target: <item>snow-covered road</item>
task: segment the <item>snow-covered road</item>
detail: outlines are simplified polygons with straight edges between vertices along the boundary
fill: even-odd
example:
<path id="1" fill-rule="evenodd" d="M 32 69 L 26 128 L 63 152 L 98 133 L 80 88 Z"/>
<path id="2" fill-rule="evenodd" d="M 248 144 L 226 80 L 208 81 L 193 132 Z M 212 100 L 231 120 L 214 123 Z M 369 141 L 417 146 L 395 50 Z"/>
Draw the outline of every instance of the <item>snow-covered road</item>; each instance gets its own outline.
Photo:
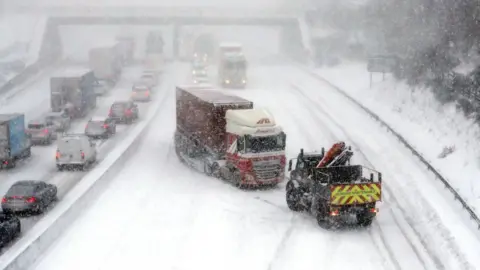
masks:
<path id="1" fill-rule="evenodd" d="M 33 146 L 32 151 L 32 155 L 29 159 L 19 162 L 16 168 L 9 170 L 0 171 L 0 194 L 3 195 L 14 182 L 21 180 L 42 180 L 57 185 L 58 189 L 58 196 L 60 200 L 85 174 L 85 172 L 58 172 L 55 165 L 55 160 L 56 142 L 46 146 Z M 18 88 L 0 97 L 8 101 L 5 105 L 1 107 L 0 113 L 11 113 L 16 112 L 25 113 L 27 121 L 34 119 L 50 111 L 50 91 L 49 80 L 51 76 L 66 69 L 72 69 L 77 68 L 72 66 L 61 66 L 63 67 L 53 68 L 36 80 L 32 81 L 31 85 L 22 88 Z M 86 117 L 73 122 L 69 132 L 74 132 L 83 133 L 86 124 L 90 117 L 95 115 L 106 116 L 111 105 L 116 100 L 127 100 L 130 96 L 132 82 L 140 76 L 142 69 L 139 65 L 125 68 L 121 79 L 114 88 L 105 96 L 97 98 L 97 108 Z M 116 135 L 110 139 L 97 141 L 98 163 L 119 143 L 123 140 L 133 126 L 118 125 Z M 43 215 L 28 217 L 22 218 L 22 232 L 24 233 L 31 229 Z M 148 104 L 139 104 L 140 114 L 146 113 L 149 108 Z M 7 249 L 12 245 L 8 245 Z"/>
<path id="2" fill-rule="evenodd" d="M 402 145 L 357 107 L 326 84 L 322 83 L 295 66 L 252 66 L 249 77 L 249 89 L 230 92 L 253 100 L 256 107 L 268 107 L 287 132 L 287 156 L 295 158 L 300 148 L 311 150 L 328 147 L 337 140 L 344 140 L 354 148 L 357 162 L 384 173 L 384 198 L 378 218 L 370 229 L 327 231 L 318 227 L 313 217 L 289 211 L 284 200 L 284 185 L 269 191 L 248 192 L 239 190 L 227 184 L 192 171 L 178 161 L 173 151 L 172 136 L 175 126 L 174 88 L 167 89 L 170 100 L 152 123 L 138 151 L 110 184 L 108 190 L 67 230 L 59 241 L 42 255 L 32 269 L 134 269 L 154 267 L 164 269 L 306 269 L 436 269 L 475 269 L 480 267 L 478 253 L 480 242 L 478 236 L 452 205 L 452 201 L 436 188 L 433 177 Z M 183 82 L 184 71 L 179 68 L 176 82 Z"/>

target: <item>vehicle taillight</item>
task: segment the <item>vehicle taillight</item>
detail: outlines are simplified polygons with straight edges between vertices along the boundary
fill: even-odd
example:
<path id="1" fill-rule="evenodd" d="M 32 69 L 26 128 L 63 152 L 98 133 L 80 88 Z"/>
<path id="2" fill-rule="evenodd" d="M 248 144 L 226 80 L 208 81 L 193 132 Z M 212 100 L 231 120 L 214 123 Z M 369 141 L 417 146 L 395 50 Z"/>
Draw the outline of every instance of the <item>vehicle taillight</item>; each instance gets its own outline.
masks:
<path id="1" fill-rule="evenodd" d="M 330 212 L 330 216 L 338 216 L 339 214 L 339 210 L 333 210 Z"/>
<path id="2" fill-rule="evenodd" d="M 146 96 L 149 96 L 150 94 L 149 90 L 148 92 L 147 90 L 145 93 Z"/>
<path id="3" fill-rule="evenodd" d="M 282 166 L 285 166 L 286 164 L 286 156 L 281 156 L 280 162 Z"/>
<path id="4" fill-rule="evenodd" d="M 104 124 L 103 127 L 106 129 L 109 127 L 108 124 Z"/>
<path id="5" fill-rule="evenodd" d="M 2 203 L 6 203 L 7 202 L 7 198 L 5 197 L 2 198 Z"/>
<path id="6" fill-rule="evenodd" d="M 57 150 L 56 153 L 56 159 L 59 159 L 61 155 L 60 153 L 61 152 Z"/>
<path id="7" fill-rule="evenodd" d="M 112 108 L 111 110 L 110 108 L 108 115 L 109 116 L 113 116 Z"/>
<path id="8" fill-rule="evenodd" d="M 83 151 L 82 150 L 80 154 L 82 159 L 85 159 L 85 155 Z"/>
<path id="9" fill-rule="evenodd" d="M 369 209 L 369 212 L 372 213 L 377 213 L 378 211 L 378 209 L 374 208 Z"/>
<path id="10" fill-rule="evenodd" d="M 131 109 L 127 109 L 125 112 L 126 115 L 131 115 L 132 114 L 132 110 Z"/>
<path id="11" fill-rule="evenodd" d="M 36 202 L 36 198 L 34 197 L 30 197 L 27 199 L 26 200 L 27 203 L 32 203 Z"/>
<path id="12" fill-rule="evenodd" d="M 243 160 L 240 160 L 238 164 L 239 168 L 242 170 L 249 171 L 253 168 L 253 164 L 251 160 L 247 159 Z"/>
<path id="13" fill-rule="evenodd" d="M 47 128 L 43 130 L 43 132 L 44 134 L 48 134 L 49 130 Z"/>

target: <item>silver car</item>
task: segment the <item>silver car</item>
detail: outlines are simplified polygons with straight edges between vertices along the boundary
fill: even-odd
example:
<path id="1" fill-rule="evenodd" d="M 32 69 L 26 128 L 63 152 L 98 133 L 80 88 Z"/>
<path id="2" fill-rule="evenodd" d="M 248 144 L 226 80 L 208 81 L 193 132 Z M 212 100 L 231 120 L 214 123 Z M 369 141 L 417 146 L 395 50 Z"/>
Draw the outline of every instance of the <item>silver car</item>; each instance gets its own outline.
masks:
<path id="1" fill-rule="evenodd" d="M 41 119 L 43 120 L 30 121 L 28 124 L 27 128 L 27 132 L 31 140 L 32 144 L 51 144 L 54 139 L 56 139 L 56 135 L 57 135 L 54 125 L 49 125 L 45 119 Z"/>
<path id="2" fill-rule="evenodd" d="M 64 132 L 68 130 L 71 126 L 71 118 L 64 112 L 50 112 L 45 116 L 48 125 L 50 125 L 54 126 L 56 132 Z"/>

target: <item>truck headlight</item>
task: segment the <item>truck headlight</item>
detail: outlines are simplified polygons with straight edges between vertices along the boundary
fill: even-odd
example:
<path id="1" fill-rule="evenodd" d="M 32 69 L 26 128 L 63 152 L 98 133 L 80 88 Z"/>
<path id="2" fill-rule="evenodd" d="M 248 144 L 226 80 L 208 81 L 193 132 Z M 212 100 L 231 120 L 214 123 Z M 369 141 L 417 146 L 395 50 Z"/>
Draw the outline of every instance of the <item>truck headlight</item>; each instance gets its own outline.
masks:
<path id="1" fill-rule="evenodd" d="M 197 80 L 194 80 L 194 83 L 197 83 Z"/>
<path id="2" fill-rule="evenodd" d="M 196 71 L 194 70 L 193 69 L 192 74 L 196 74 Z"/>
<path id="3" fill-rule="evenodd" d="M 254 182 L 255 181 L 255 177 L 253 175 L 249 174 L 245 174 L 245 176 L 244 176 L 246 181 L 250 182 Z"/>
<path id="4" fill-rule="evenodd" d="M 230 83 L 230 80 L 226 79 L 228 80 L 225 80 L 225 83 L 228 84 Z"/>
<path id="5" fill-rule="evenodd" d="M 242 81 L 243 84 L 246 84 L 246 80 L 244 78 Z"/>

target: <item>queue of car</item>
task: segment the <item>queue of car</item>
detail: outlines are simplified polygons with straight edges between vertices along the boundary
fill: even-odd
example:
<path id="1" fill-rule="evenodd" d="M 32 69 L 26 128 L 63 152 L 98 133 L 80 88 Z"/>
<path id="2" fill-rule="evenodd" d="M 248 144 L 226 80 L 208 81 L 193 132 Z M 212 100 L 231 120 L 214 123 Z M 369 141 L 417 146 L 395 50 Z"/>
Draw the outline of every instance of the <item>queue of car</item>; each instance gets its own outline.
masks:
<path id="1" fill-rule="evenodd" d="M 130 124 L 139 119 L 139 109 L 136 101 L 146 102 L 151 101 L 151 95 L 159 79 L 159 74 L 151 71 L 145 71 L 140 78 L 132 87 L 131 99 L 115 101 L 111 106 L 107 116 L 94 116 L 89 119 L 82 134 L 67 133 L 71 125 L 71 118 L 67 112 L 51 112 L 40 118 L 28 122 L 27 128 L 21 131 L 30 145 L 45 144 L 52 144 L 55 139 L 57 142 L 57 148 L 55 156 L 56 166 L 59 171 L 80 169 L 84 170 L 89 168 L 97 162 L 97 156 L 96 139 L 107 139 L 115 135 L 117 124 L 123 123 Z M 57 187 L 44 181 L 32 180 L 21 180 L 13 184 L 3 197 L 1 203 L 2 213 L 0 213 L 0 247 L 4 246 L 21 234 L 21 224 L 19 216 L 43 213 L 47 209 L 57 200 Z M 98 85 L 97 95 L 105 95 L 109 85 Z M 9 115 L 5 121 L 11 121 L 8 119 L 24 119 L 24 115 Z M 12 125 L 12 122 L 6 122 L 7 135 Z M 25 125 L 23 121 L 16 121 L 19 127 Z M 30 146 L 28 146 L 28 155 L 24 154 L 27 158 L 30 154 Z"/>

